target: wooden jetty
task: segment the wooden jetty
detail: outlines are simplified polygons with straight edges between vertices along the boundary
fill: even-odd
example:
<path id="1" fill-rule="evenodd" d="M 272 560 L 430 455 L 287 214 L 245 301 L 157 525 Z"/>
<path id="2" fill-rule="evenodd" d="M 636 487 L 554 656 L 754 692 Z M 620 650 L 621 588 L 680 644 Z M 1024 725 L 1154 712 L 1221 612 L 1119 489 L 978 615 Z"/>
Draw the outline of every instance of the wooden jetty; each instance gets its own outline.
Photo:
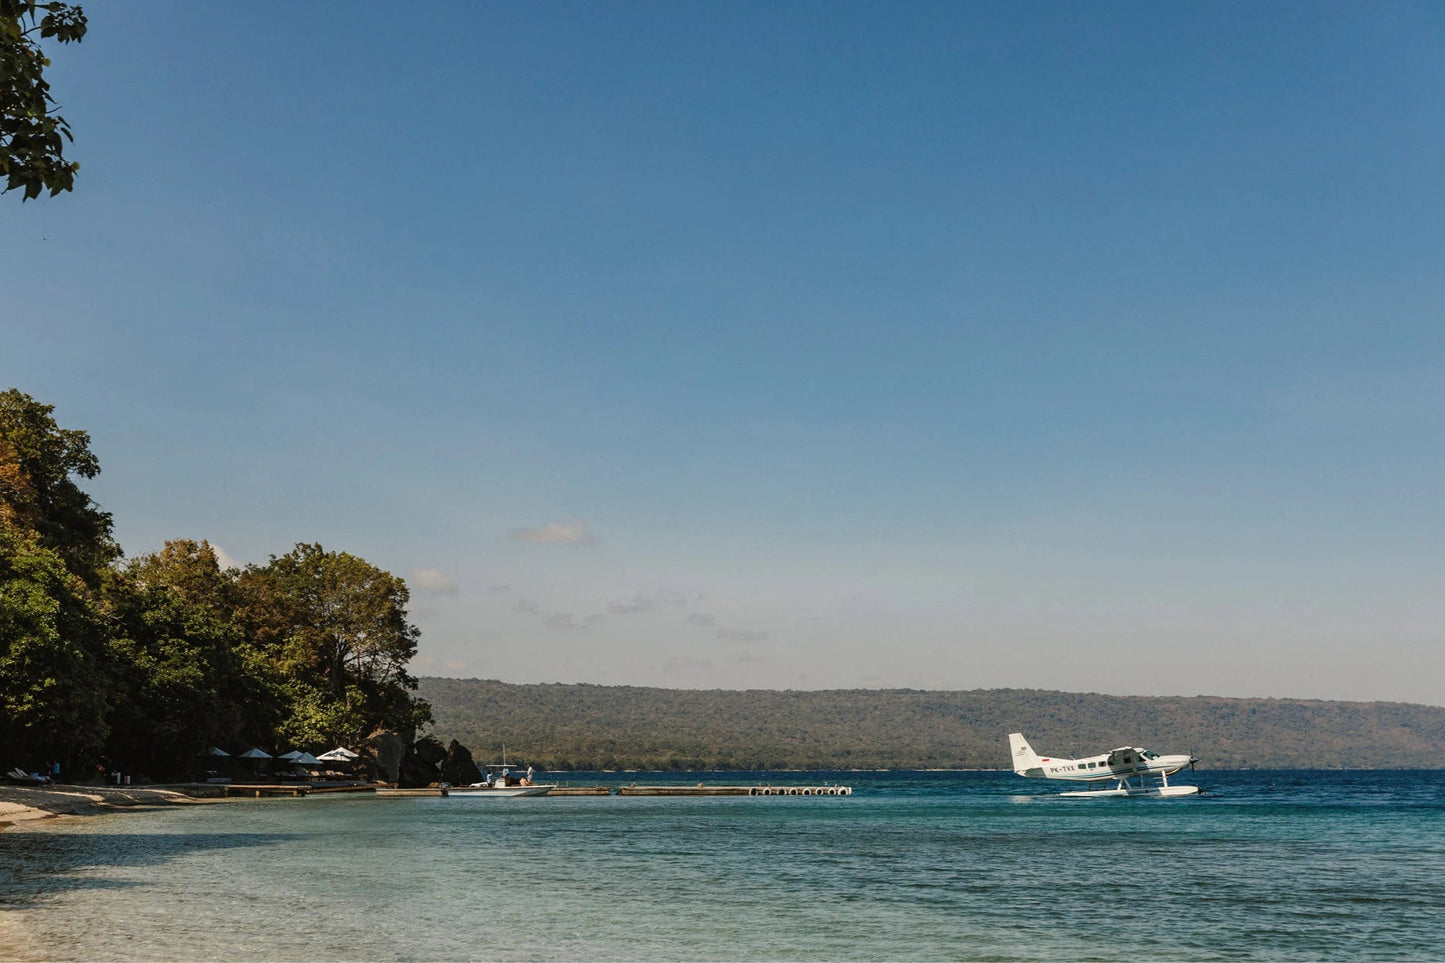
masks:
<path id="1" fill-rule="evenodd" d="M 378 787 L 374 791 L 377 797 L 386 798 L 421 797 L 445 797 L 449 795 L 449 789 L 437 786 L 414 788 Z"/>
<path id="2" fill-rule="evenodd" d="M 691 786 L 634 785 L 619 788 L 619 795 L 634 796 L 768 796 L 777 795 L 800 796 L 827 795 L 852 795 L 852 788 L 847 786 L 710 786 L 702 784 Z"/>
<path id="3" fill-rule="evenodd" d="M 545 795 L 550 796 L 607 796 L 612 794 L 612 790 L 605 786 L 558 786 L 550 789 Z"/>
<path id="4" fill-rule="evenodd" d="M 281 796 L 302 797 L 306 796 L 312 790 L 308 784 L 232 784 L 224 786 L 224 795 L 228 797 L 252 797 L 256 798 Z"/>

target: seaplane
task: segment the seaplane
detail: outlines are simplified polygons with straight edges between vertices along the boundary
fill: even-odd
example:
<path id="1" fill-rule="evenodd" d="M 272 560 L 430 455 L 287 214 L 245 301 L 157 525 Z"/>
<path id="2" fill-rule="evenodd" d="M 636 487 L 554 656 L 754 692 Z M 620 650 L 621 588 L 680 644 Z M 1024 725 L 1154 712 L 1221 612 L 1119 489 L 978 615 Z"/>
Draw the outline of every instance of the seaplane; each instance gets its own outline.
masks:
<path id="1" fill-rule="evenodd" d="M 1199 794 L 1197 785 L 1169 785 L 1168 776 L 1194 764 L 1197 760 L 1190 754 L 1162 755 L 1141 747 L 1121 747 L 1106 753 L 1079 759 L 1039 756 L 1021 733 L 1010 733 L 1009 738 L 1015 774 L 1025 777 L 1090 783 L 1113 782 L 1112 788 L 1060 792 L 1062 797 L 1087 798 L 1136 796 L 1171 797 Z"/>

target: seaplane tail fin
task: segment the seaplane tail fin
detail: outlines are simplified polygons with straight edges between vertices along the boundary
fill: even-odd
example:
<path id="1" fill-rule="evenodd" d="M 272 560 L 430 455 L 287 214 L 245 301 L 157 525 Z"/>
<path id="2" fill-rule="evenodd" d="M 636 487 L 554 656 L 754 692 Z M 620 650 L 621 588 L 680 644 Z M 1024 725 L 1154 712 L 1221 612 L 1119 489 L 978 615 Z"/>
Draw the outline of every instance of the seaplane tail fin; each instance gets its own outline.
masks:
<path id="1" fill-rule="evenodd" d="M 1042 761 L 1021 733 L 1010 733 L 1009 739 L 1014 772 L 1021 776 L 1043 776 Z"/>

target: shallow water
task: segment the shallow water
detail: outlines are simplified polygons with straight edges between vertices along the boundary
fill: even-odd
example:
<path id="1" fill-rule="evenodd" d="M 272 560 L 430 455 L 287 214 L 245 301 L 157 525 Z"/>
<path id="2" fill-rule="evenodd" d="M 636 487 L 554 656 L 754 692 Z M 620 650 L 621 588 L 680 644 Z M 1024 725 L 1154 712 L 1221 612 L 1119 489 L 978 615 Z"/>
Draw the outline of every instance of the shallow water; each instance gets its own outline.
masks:
<path id="1" fill-rule="evenodd" d="M 1053 787 L 1003 773 L 595 774 L 596 782 L 853 784 L 853 797 L 574 797 L 527 799 L 324 797 L 236 802 L 30 824 L 0 836 L 0 954 L 50 959 L 611 959 L 905 959 L 1439 960 L 1445 951 L 1445 772 L 1199 772 L 1205 796 L 1181 799 L 1061 800 Z"/>

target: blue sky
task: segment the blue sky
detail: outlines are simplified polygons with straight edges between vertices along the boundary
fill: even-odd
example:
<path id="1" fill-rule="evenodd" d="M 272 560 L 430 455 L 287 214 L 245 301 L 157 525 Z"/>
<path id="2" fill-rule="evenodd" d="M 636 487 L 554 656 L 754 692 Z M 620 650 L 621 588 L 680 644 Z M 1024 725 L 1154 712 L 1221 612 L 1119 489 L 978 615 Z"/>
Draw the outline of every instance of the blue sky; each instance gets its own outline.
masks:
<path id="1" fill-rule="evenodd" d="M 91 486 L 132 555 L 176 537 L 207 538 L 242 565 L 308 540 L 359 554 L 411 581 L 423 674 L 709 688 L 1042 687 L 1101 692 L 1445 701 L 1445 257 L 1445 14 L 1436 3 L 999 4 L 757 3 L 236 5 L 91 3 L 84 44 L 55 52 L 52 81 L 83 164 L 74 194 L 26 203 L 0 196 L 0 380 L 55 406 L 60 424 L 89 430 L 104 472 Z"/>

